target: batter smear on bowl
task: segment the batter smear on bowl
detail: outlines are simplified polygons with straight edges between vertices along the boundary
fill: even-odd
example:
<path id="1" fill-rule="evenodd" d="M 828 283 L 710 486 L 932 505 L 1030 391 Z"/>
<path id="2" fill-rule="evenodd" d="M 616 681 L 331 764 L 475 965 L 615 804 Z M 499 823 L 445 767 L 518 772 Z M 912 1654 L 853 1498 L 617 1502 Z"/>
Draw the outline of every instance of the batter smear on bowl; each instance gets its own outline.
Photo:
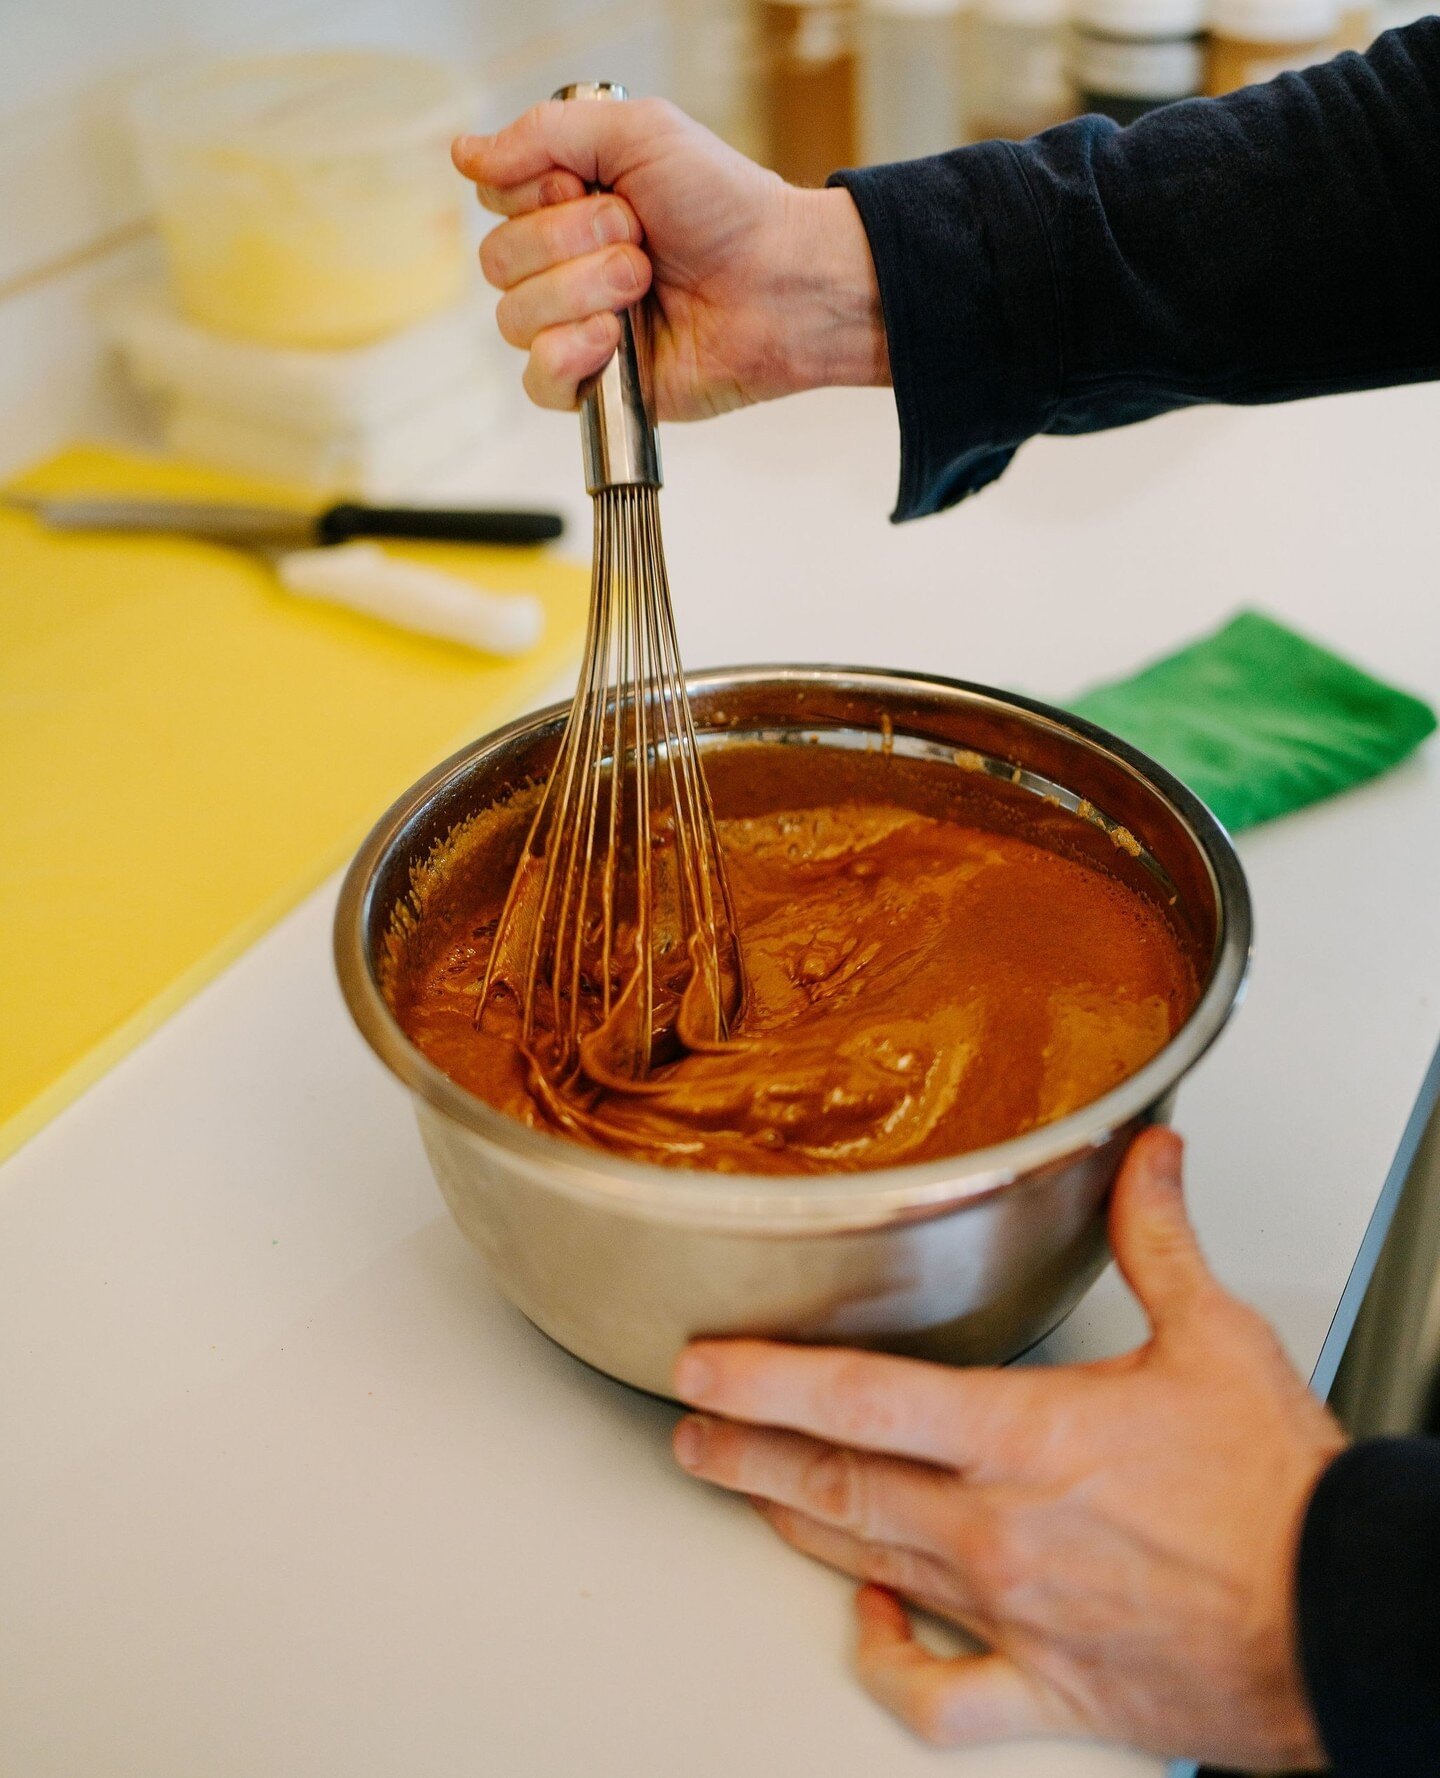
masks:
<path id="1" fill-rule="evenodd" d="M 638 1159 L 723 1172 L 806 1174 L 887 1167 L 953 1156 L 1014 1137 L 1092 1102 L 1147 1063 L 1185 1021 L 1198 995 L 1190 949 L 1173 926 L 1160 885 L 1147 892 L 1139 865 L 1093 823 L 968 771 L 837 749 L 741 743 L 707 750 L 706 762 L 744 951 L 746 1000 L 732 1040 L 714 1049 L 681 1049 L 661 981 L 656 1024 L 672 1041 L 643 1082 L 554 1076 L 546 1069 L 544 1033 L 523 1047 L 515 998 L 494 993 L 477 1024 L 477 1002 L 502 904 L 534 802 L 527 791 L 467 822 L 425 870 L 391 934 L 381 985 L 402 1027 L 420 1050 L 464 1088 L 521 1122 Z M 582 992 L 599 1000 L 598 984 L 582 978 Z"/>

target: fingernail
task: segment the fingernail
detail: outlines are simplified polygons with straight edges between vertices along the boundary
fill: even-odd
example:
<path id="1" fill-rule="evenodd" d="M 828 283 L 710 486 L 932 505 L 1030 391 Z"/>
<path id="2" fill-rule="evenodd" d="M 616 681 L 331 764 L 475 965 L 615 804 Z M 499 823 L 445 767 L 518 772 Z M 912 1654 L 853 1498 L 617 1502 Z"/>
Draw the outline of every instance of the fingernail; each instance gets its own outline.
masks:
<path id="1" fill-rule="evenodd" d="M 676 1427 L 673 1439 L 674 1454 L 682 1467 L 692 1470 L 698 1467 L 703 1454 L 705 1443 L 705 1432 L 704 1423 L 696 1417 L 686 1417 Z"/>
<path id="2" fill-rule="evenodd" d="M 631 296 L 638 292 L 640 285 L 639 275 L 629 255 L 625 254 L 615 254 L 611 259 L 607 267 L 607 277 L 614 291 L 621 296 Z"/>
<path id="3" fill-rule="evenodd" d="M 679 1396 L 686 1401 L 699 1401 L 704 1399 L 714 1386 L 715 1378 L 713 1366 L 704 1357 L 688 1351 L 682 1355 L 677 1363 L 674 1374 L 675 1387 Z"/>
<path id="4" fill-rule="evenodd" d="M 1150 1182 L 1162 1187 L 1180 1189 L 1182 1182 L 1183 1141 L 1176 1133 L 1164 1126 L 1153 1126 L 1146 1138 L 1145 1148 L 1146 1172 Z"/>
<path id="5" fill-rule="evenodd" d="M 619 205 L 613 202 L 599 206 L 592 217 L 592 228 L 596 242 L 602 246 L 627 240 L 629 235 L 628 219 Z"/>
<path id="6" fill-rule="evenodd" d="M 1140 1177 L 1149 1191 L 1173 1191 L 1177 1196 L 1182 1190 L 1182 1167 L 1180 1161 L 1184 1155 L 1184 1145 L 1177 1134 L 1155 1123 L 1140 1137 Z"/>
<path id="7" fill-rule="evenodd" d="M 456 138 L 452 146 L 453 152 L 458 154 L 467 155 L 479 152 L 492 140 L 491 136 L 476 134 L 462 134 Z"/>

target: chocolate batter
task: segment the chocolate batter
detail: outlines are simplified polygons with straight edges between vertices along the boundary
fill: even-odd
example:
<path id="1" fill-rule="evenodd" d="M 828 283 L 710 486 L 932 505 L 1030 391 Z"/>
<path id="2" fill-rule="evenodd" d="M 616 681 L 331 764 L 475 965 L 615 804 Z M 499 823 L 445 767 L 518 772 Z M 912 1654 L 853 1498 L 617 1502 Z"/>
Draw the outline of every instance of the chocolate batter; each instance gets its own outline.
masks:
<path id="1" fill-rule="evenodd" d="M 707 757 L 744 951 L 749 993 L 735 1040 L 716 1053 L 682 1053 L 637 1087 L 600 1089 L 582 1080 L 560 1090 L 517 1044 L 518 1016 L 508 995 L 493 998 L 477 1030 L 477 993 L 533 797 L 523 795 L 474 819 L 424 875 L 392 938 L 384 988 L 403 1027 L 420 1049 L 461 1085 L 520 1121 L 637 1158 L 709 1170 L 793 1174 L 874 1168 L 946 1157 L 1012 1137 L 1087 1104 L 1143 1065 L 1171 1036 L 1196 1002 L 1196 972 L 1158 893 L 1145 893 L 1134 861 L 1092 825 L 974 773 L 873 754 L 746 744 Z"/>

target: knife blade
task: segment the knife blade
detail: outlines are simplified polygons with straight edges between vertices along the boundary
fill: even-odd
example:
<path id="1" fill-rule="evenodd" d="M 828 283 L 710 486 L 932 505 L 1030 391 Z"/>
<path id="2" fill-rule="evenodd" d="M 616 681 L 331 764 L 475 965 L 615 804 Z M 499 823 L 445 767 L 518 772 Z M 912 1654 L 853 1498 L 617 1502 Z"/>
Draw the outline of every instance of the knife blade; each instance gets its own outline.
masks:
<path id="1" fill-rule="evenodd" d="M 133 533 L 169 532 L 249 548 L 328 547 L 359 538 L 387 538 L 529 546 L 559 537 L 564 529 L 560 515 L 543 511 L 370 506 L 354 502 L 338 503 L 315 513 L 251 504 L 80 495 L 47 497 L 4 492 L 0 503 L 28 511 L 55 530 Z"/>

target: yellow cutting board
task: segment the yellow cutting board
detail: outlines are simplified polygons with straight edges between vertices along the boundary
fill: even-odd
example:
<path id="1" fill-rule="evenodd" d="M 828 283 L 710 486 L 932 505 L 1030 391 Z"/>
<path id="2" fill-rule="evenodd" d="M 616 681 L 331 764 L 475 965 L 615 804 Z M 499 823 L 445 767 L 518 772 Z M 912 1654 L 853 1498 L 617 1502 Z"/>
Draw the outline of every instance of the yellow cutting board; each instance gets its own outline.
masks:
<path id="1" fill-rule="evenodd" d="M 546 634 L 530 655 L 503 662 L 284 594 L 263 560 L 223 547 L 171 537 L 63 536 L 0 507 L 0 1158 L 11 1152 L 341 863 L 390 800 L 445 753 L 519 712 L 545 691 L 578 652 L 587 599 L 588 571 L 542 551 L 417 544 L 396 550 L 498 589 L 536 593 L 547 608 Z M 292 490 L 97 448 L 77 447 L 24 475 L 14 484 L 32 492 L 105 492 L 302 503 Z"/>

